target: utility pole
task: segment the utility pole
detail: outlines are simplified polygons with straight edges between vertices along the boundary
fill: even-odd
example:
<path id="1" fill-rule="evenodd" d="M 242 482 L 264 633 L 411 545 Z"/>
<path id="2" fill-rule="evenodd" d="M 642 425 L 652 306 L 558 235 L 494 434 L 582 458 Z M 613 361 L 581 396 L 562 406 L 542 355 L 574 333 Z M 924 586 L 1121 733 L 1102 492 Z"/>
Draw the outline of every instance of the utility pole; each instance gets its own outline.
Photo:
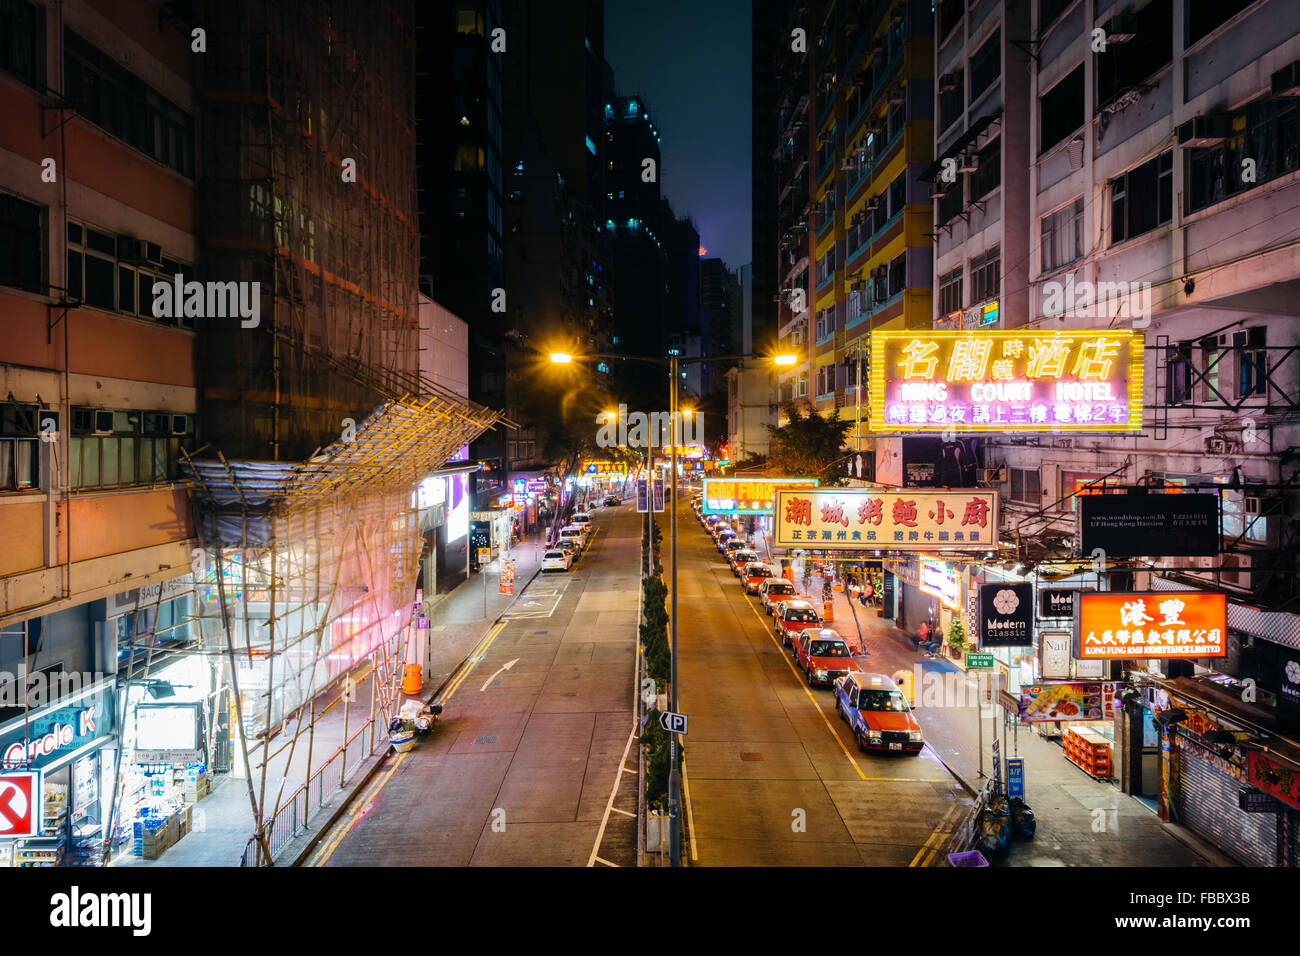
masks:
<path id="1" fill-rule="evenodd" d="M 670 577 L 671 581 L 670 616 L 670 712 L 677 713 L 678 586 L 677 571 L 677 476 L 680 415 L 678 404 L 678 372 L 677 357 L 675 353 L 670 357 L 670 417 L 672 437 L 671 462 L 670 545 Z M 670 733 L 669 814 L 669 847 L 670 867 L 680 867 L 680 781 L 678 773 L 678 754 L 677 733 Z"/>

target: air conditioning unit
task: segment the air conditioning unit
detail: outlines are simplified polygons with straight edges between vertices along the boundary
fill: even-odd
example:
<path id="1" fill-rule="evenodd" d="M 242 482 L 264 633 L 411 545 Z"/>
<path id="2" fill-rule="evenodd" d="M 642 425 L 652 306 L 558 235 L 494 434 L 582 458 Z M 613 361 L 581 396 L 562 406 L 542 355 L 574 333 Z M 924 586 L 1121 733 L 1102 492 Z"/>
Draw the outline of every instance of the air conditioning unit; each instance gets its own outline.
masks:
<path id="1" fill-rule="evenodd" d="M 890 92 L 889 101 L 891 105 L 903 105 L 906 101 L 906 91 L 904 87 L 899 87 Z"/>
<path id="2" fill-rule="evenodd" d="M 873 280 L 883 280 L 887 278 L 888 270 L 886 266 L 879 266 L 872 269 L 870 275 Z"/>
<path id="3" fill-rule="evenodd" d="M 1113 17 L 1102 26 L 1107 44 L 1122 44 L 1132 41 L 1136 36 L 1136 17 L 1131 13 L 1123 13 Z"/>
<path id="4" fill-rule="evenodd" d="M 998 467 L 983 469 L 977 469 L 977 480 L 983 483 L 990 484 L 1006 482 L 1006 470 L 1005 466 L 998 466 Z"/>
<path id="5" fill-rule="evenodd" d="M 793 345 L 800 345 L 804 344 L 804 329 L 800 327 L 793 330 L 791 338 Z"/>
<path id="6" fill-rule="evenodd" d="M 971 153 L 961 159 L 958 171 L 962 173 L 971 173 L 979 170 L 979 157 L 977 153 Z"/>
<path id="7" fill-rule="evenodd" d="M 146 265 L 161 267 L 162 263 L 161 245 L 154 243 L 150 243 L 145 240 L 125 235 L 118 235 L 116 245 L 117 258 L 126 264 L 139 266 Z"/>
<path id="8" fill-rule="evenodd" d="M 819 134 L 817 142 L 819 147 L 824 147 L 830 145 L 833 141 L 833 136 L 829 133 Z"/>
<path id="9" fill-rule="evenodd" d="M 1216 455 L 1220 456 L 1230 454 L 1234 449 L 1234 443 L 1231 438 L 1217 436 L 1207 438 L 1205 443 L 1207 453 L 1211 455 Z"/>
<path id="10" fill-rule="evenodd" d="M 1271 75 L 1271 92 L 1274 97 L 1300 97 L 1300 61 L 1296 61 Z"/>
<path id="11" fill-rule="evenodd" d="M 873 211 L 879 208 L 881 203 L 881 198 L 878 194 L 877 196 L 871 196 L 866 199 L 864 205 L 864 210 L 871 210 Z"/>
<path id="12" fill-rule="evenodd" d="M 1179 126 L 1177 131 L 1179 145 L 1185 147 L 1204 147 L 1216 145 L 1223 142 L 1230 133 L 1230 122 L 1228 116 L 1212 115 L 1197 117 Z"/>
<path id="13" fill-rule="evenodd" d="M 114 413 L 111 411 L 96 410 L 94 413 L 94 424 L 93 433 L 96 435 L 109 435 L 113 433 Z"/>
<path id="14" fill-rule="evenodd" d="M 183 414 L 175 415 L 170 415 L 170 433 L 174 436 L 183 436 L 189 433 L 188 422 L 188 416 Z"/>
<path id="15" fill-rule="evenodd" d="M 939 84 L 938 88 L 940 93 L 952 92 L 956 90 L 957 86 L 956 81 L 956 75 L 951 73 L 941 75 L 939 80 Z"/>
<path id="16" fill-rule="evenodd" d="M 858 167 L 858 161 L 855 157 L 843 160 L 840 167 L 841 171 L 855 171 Z"/>

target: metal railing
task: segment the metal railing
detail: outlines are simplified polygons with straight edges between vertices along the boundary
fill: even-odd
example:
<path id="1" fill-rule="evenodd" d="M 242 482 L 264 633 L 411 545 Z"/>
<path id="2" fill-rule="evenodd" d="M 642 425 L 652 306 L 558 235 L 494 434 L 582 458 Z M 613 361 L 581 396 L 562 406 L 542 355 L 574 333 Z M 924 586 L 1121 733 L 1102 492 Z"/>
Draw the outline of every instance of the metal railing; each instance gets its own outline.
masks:
<path id="1" fill-rule="evenodd" d="M 375 738 L 373 718 L 361 726 L 283 803 L 272 819 L 262 825 L 270 860 L 262 859 L 259 864 L 259 848 L 256 836 L 250 838 L 241 857 L 241 866 L 269 865 L 294 838 L 304 832 L 310 820 L 336 792 L 344 787 L 350 775 L 358 769 L 366 758 L 374 753 Z M 382 739 L 387 746 L 387 736 Z"/>

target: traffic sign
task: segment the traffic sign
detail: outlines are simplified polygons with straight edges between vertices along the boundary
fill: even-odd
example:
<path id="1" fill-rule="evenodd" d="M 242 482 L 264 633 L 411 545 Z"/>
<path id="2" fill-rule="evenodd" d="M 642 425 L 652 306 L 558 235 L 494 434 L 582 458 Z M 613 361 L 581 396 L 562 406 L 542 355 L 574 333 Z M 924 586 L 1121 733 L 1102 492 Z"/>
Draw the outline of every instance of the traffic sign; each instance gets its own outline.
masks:
<path id="1" fill-rule="evenodd" d="M 42 822 L 42 796 L 41 775 L 40 771 L 9 771 L 0 774 L 0 838 L 7 839 L 33 837 L 39 835 Z"/>
<path id="2" fill-rule="evenodd" d="M 994 665 L 994 658 L 992 654 L 988 653 L 967 653 L 965 659 L 967 669 L 983 669 L 992 670 Z"/>
<path id="3" fill-rule="evenodd" d="M 665 711 L 661 713 L 660 718 L 661 727 L 666 731 L 670 733 L 676 733 L 685 735 L 687 732 L 687 716 L 683 714 L 679 714 Z"/>

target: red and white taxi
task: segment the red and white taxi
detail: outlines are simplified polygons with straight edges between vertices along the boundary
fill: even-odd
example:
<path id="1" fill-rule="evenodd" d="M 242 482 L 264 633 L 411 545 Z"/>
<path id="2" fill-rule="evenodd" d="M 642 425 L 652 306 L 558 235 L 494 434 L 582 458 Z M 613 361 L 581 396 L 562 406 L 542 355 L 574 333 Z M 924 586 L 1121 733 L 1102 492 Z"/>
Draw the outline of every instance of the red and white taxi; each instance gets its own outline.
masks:
<path id="1" fill-rule="evenodd" d="M 774 632 L 787 647 L 791 645 L 792 637 L 807 629 L 820 629 L 822 625 L 821 617 L 808 600 L 790 599 L 779 602 L 774 613 Z"/>

